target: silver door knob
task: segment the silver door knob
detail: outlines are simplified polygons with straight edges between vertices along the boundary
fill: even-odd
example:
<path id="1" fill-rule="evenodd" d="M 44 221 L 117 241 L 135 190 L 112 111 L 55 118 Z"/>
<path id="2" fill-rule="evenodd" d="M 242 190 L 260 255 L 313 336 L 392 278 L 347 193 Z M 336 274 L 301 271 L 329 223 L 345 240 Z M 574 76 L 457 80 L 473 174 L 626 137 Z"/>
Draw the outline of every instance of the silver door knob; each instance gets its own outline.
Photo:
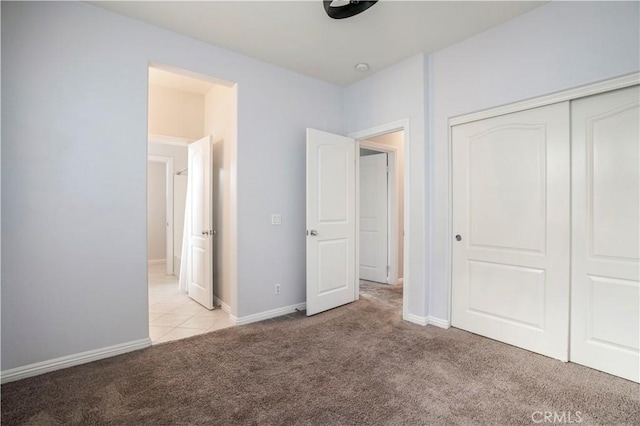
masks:
<path id="1" fill-rule="evenodd" d="M 209 235 L 209 232 L 207 231 L 202 231 L 202 235 Z"/>
<path id="2" fill-rule="evenodd" d="M 317 236 L 318 234 L 319 233 L 315 230 L 311 230 L 310 233 L 311 236 Z"/>
<path id="3" fill-rule="evenodd" d="M 461 241 L 462 239 L 461 235 L 457 234 L 459 235 L 456 235 L 455 237 L 457 241 Z"/>

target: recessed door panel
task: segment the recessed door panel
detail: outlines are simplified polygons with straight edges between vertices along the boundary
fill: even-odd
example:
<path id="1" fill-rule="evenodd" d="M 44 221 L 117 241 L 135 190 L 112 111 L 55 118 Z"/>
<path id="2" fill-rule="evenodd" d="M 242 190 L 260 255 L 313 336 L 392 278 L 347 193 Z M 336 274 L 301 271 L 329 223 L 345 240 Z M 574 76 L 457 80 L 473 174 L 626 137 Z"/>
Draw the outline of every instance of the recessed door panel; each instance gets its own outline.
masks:
<path id="1" fill-rule="evenodd" d="M 586 313 L 588 318 L 586 338 L 588 342 L 611 346 L 615 349 L 625 349 L 636 353 L 639 347 L 640 329 L 640 318 L 638 314 L 638 305 L 640 298 L 639 285 L 638 281 L 616 279 L 593 276 L 588 276 L 588 296 Z"/>
<path id="2" fill-rule="evenodd" d="M 569 103 L 565 102 L 452 127 L 453 183 L 453 252 L 452 325 L 562 360 L 568 359 L 570 199 L 570 166 Z"/>
<path id="3" fill-rule="evenodd" d="M 346 239 L 336 239 L 334 240 L 324 240 L 318 243 L 318 263 L 319 267 L 318 294 L 322 295 L 332 291 L 347 288 L 349 284 L 349 278 L 348 274 L 349 270 L 347 258 L 349 251 L 349 241 Z"/>
<path id="4" fill-rule="evenodd" d="M 348 185 L 349 180 L 353 178 L 348 175 L 349 169 L 344 153 L 340 148 L 330 144 L 325 144 L 317 147 L 318 167 L 318 182 L 319 188 L 317 201 L 318 215 L 318 223 L 345 222 L 348 218 L 348 207 L 350 200 L 347 199 Z"/>
<path id="5" fill-rule="evenodd" d="M 379 254 L 376 249 L 376 243 L 378 239 L 378 233 L 370 231 L 366 231 L 360 230 L 360 243 L 361 247 L 360 256 L 360 266 L 361 270 L 360 275 L 360 279 L 368 279 L 363 277 L 362 270 L 365 269 L 375 269 L 377 260 Z"/>
<path id="6" fill-rule="evenodd" d="M 635 261 L 639 256 L 638 236 L 640 232 L 640 210 L 638 202 L 640 187 L 638 176 L 638 169 L 640 138 L 638 120 L 640 113 L 638 105 L 630 104 L 586 119 L 586 138 L 588 162 L 587 184 L 590 188 L 589 211 L 592 221 L 590 232 L 592 251 L 593 256 L 624 258 Z"/>
<path id="7" fill-rule="evenodd" d="M 498 127 L 471 137 L 469 141 L 469 195 L 470 245 L 512 250 L 544 252 L 546 213 L 546 159 L 545 150 L 546 126 L 542 124 L 526 125 L 520 123 Z M 512 220 L 515 216 L 519 220 Z"/>
<path id="8" fill-rule="evenodd" d="M 522 267 L 475 261 L 469 261 L 469 311 L 489 317 L 499 321 L 525 326 L 544 331 L 545 296 L 545 271 L 540 269 Z"/>
<path id="9" fill-rule="evenodd" d="M 195 287 L 199 290 L 203 290 L 206 286 L 206 282 L 202 280 L 206 278 L 206 263 L 207 261 L 206 256 L 206 252 L 202 247 L 192 246 L 191 254 L 190 259 L 191 260 L 192 276 L 191 285 Z"/>
<path id="10" fill-rule="evenodd" d="M 203 151 L 198 149 L 190 153 L 190 176 L 192 176 L 191 183 L 191 234 L 197 238 L 202 238 L 202 232 L 208 224 L 206 223 L 205 210 L 205 202 L 207 197 L 204 179 L 204 168 Z"/>

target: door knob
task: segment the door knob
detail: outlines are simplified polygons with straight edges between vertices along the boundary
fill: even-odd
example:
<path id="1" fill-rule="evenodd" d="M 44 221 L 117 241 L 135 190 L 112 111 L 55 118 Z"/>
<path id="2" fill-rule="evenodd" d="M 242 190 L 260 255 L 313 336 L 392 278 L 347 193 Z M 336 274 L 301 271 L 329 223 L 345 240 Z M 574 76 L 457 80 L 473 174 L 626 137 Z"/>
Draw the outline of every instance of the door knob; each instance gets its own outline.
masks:
<path id="1" fill-rule="evenodd" d="M 455 237 L 457 241 L 461 241 L 462 239 L 461 235 L 457 234 L 459 235 L 456 235 Z"/>
<path id="2" fill-rule="evenodd" d="M 207 231 L 202 231 L 202 235 L 209 235 L 209 232 Z"/>
<path id="3" fill-rule="evenodd" d="M 315 230 L 311 230 L 310 233 L 311 236 L 317 236 L 318 234 L 319 233 Z"/>

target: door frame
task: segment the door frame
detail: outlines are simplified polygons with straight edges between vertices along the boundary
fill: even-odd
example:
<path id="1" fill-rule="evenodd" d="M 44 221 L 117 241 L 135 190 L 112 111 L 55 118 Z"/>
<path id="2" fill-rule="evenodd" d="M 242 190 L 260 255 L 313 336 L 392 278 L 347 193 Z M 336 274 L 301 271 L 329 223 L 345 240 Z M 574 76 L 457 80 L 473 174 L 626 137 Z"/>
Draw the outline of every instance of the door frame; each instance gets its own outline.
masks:
<path id="1" fill-rule="evenodd" d="M 148 155 L 147 165 L 150 162 L 157 162 L 165 164 L 165 215 L 166 223 L 165 230 L 166 252 L 165 254 L 166 258 L 166 275 L 174 275 L 174 267 L 173 263 L 174 257 L 174 229 L 173 212 L 174 206 L 173 193 L 173 179 L 174 161 L 173 157 L 160 156 L 156 155 Z M 148 195 L 148 180 L 147 182 L 147 197 Z M 147 208 L 147 216 L 148 214 L 148 206 Z"/>
<path id="2" fill-rule="evenodd" d="M 396 189 L 397 181 L 396 177 L 397 171 L 397 148 L 379 143 L 366 140 L 358 140 L 357 145 L 358 149 L 363 148 L 387 154 L 388 175 L 387 184 L 387 213 L 388 217 L 387 226 L 387 260 L 389 268 L 387 276 L 387 284 L 393 284 L 397 283 L 399 279 L 398 256 L 399 252 L 398 241 L 400 229 L 399 228 L 399 198 Z M 358 151 L 358 155 L 356 166 L 357 173 L 356 182 L 357 203 L 356 208 L 356 232 L 358 241 L 360 228 L 359 217 L 360 204 L 359 201 L 359 174 L 360 156 Z M 357 291 L 355 296 L 359 296 L 359 291 Z M 355 266 L 359 269 L 359 264 Z M 360 248 L 358 244 L 358 253 Z"/>
<path id="3" fill-rule="evenodd" d="M 449 118 L 448 123 L 448 145 L 447 149 L 448 161 L 447 222 L 446 226 L 448 238 L 446 238 L 445 255 L 445 262 L 447 274 L 446 281 L 448 287 L 447 320 L 451 322 L 452 307 L 453 247 L 453 204 L 453 172 L 452 127 L 458 125 L 484 119 L 563 102 L 624 88 L 640 84 L 640 72 L 633 73 L 593 83 L 576 87 L 546 95 L 517 102 Z"/>
<path id="4" fill-rule="evenodd" d="M 409 119 L 403 119 L 374 127 L 351 133 L 348 136 L 356 140 L 358 149 L 362 141 L 369 138 L 399 131 L 403 131 L 403 150 L 404 168 L 403 173 L 404 183 L 403 187 L 404 195 L 403 199 L 405 208 L 403 217 L 404 221 L 403 258 L 403 303 L 402 314 L 403 320 L 410 320 L 408 297 L 410 284 L 410 249 L 409 238 L 405 237 L 410 234 L 410 219 L 409 215 L 410 209 L 410 176 L 411 176 Z M 359 200 L 359 151 L 356 160 L 356 200 Z M 356 233 L 356 266 L 359 266 L 359 232 Z M 356 277 L 357 281 L 355 299 L 359 299 L 359 268 L 356 268 Z M 359 231 L 359 202 L 356 202 L 356 229 Z"/>

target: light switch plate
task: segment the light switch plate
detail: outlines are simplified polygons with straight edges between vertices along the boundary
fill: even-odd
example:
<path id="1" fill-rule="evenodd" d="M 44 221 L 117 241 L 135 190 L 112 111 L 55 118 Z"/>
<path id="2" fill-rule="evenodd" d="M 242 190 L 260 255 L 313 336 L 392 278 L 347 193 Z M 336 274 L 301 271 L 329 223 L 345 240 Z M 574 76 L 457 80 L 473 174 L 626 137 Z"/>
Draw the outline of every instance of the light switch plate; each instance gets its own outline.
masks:
<path id="1" fill-rule="evenodd" d="M 282 215 L 280 214 L 275 214 L 275 213 L 271 215 L 271 224 L 274 225 L 281 225 L 282 221 Z"/>

